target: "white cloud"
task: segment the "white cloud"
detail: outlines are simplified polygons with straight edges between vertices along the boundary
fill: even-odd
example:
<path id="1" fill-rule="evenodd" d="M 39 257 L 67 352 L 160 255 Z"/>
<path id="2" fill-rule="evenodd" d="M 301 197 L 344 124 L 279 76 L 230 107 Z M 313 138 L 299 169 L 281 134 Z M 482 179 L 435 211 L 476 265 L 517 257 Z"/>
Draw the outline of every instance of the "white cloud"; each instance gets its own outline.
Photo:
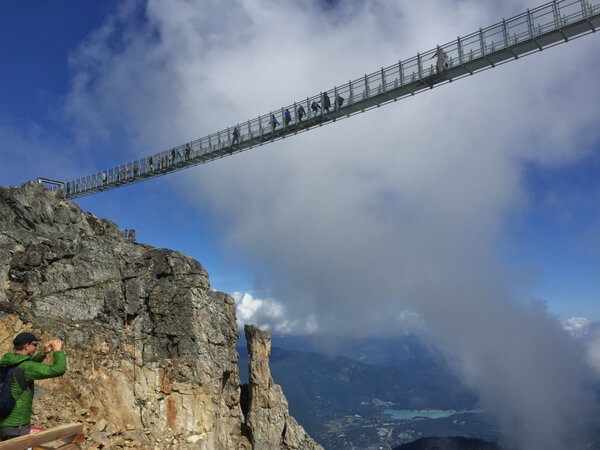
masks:
<path id="1" fill-rule="evenodd" d="M 590 319 L 583 317 L 572 317 L 567 319 L 563 325 L 563 328 L 574 337 L 581 337 L 587 335 L 590 329 L 591 322 Z"/>
<path id="2" fill-rule="evenodd" d="M 600 330 L 597 326 L 591 332 L 586 344 L 587 344 L 586 350 L 588 363 L 600 374 Z"/>
<path id="3" fill-rule="evenodd" d="M 231 295 L 234 299 L 236 307 L 237 325 L 241 331 L 245 324 L 252 324 L 264 329 L 280 334 L 310 335 L 317 333 L 327 335 L 329 330 L 324 323 L 320 328 L 319 320 L 313 313 L 302 318 L 290 317 L 290 312 L 284 304 L 272 298 L 262 299 L 256 298 L 250 293 L 233 292 Z M 426 326 L 418 314 L 405 310 L 397 314 L 396 325 L 404 334 L 426 334 Z"/>
<path id="4" fill-rule="evenodd" d="M 396 327 L 400 330 L 402 334 L 427 334 L 427 326 L 424 320 L 416 313 L 412 311 L 404 310 L 399 313 L 397 317 Z"/>
<path id="5" fill-rule="evenodd" d="M 287 316 L 286 307 L 281 303 L 273 299 L 261 299 L 255 298 L 249 293 L 235 292 L 231 294 L 235 301 L 236 306 L 237 324 L 239 329 L 242 330 L 245 324 L 252 324 L 264 329 L 269 330 L 278 334 L 301 334 L 299 335 L 311 334 L 317 331 L 318 325 L 315 317 L 311 315 L 303 319 L 295 318 L 293 319 Z"/>
<path id="6" fill-rule="evenodd" d="M 563 327 L 570 335 L 574 337 L 581 346 L 581 350 L 585 355 L 587 363 L 600 375 L 600 323 L 591 321 L 590 319 L 583 317 L 573 317 L 566 320 Z"/>

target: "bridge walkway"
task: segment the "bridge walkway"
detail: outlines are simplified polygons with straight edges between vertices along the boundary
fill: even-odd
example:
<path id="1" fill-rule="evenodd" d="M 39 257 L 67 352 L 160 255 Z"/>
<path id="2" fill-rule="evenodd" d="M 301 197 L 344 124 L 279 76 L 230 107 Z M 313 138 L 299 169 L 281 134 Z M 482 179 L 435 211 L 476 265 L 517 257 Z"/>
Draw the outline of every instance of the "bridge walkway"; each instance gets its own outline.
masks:
<path id="1" fill-rule="evenodd" d="M 234 125 L 212 134 L 152 155 L 65 182 L 39 178 L 37 182 L 44 182 L 53 190 L 63 189 L 67 198 L 74 198 L 153 178 L 228 156 L 346 118 L 482 71 L 596 31 L 600 24 L 600 0 L 555 0 L 445 44 L 362 77 L 257 117 Z M 316 102 L 320 108 L 315 110 L 310 107 Z M 299 113 L 300 106 L 304 109 L 305 115 Z M 286 109 L 290 117 L 286 123 Z M 234 128 L 239 132 L 236 140 Z M 273 117 L 278 123 L 273 127 Z"/>

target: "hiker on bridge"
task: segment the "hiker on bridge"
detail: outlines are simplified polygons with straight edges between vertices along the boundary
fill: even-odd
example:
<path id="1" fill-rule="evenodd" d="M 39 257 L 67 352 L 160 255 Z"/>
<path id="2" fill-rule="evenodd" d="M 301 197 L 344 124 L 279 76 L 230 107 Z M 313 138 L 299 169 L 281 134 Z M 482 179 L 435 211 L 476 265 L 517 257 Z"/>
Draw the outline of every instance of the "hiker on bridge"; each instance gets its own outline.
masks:
<path id="1" fill-rule="evenodd" d="M 306 114 L 306 112 L 302 105 L 301 104 L 297 110 L 298 120 L 299 122 L 303 120 L 302 119 Z"/>
<path id="2" fill-rule="evenodd" d="M 316 114 L 320 109 L 321 111 L 321 107 L 317 101 L 313 101 L 311 105 L 311 108 L 314 114 Z"/>
<path id="3" fill-rule="evenodd" d="M 22 332 L 13 339 L 13 352 L 5 353 L 0 360 L 0 371 L 12 370 L 10 379 L 2 389 L 9 388 L 11 397 L 15 400 L 14 407 L 9 411 L 5 412 L 5 416 L 0 418 L 0 441 L 28 434 L 30 430 L 30 424 L 34 391 L 34 380 L 38 380 L 62 376 L 66 371 L 66 357 L 62 349 L 62 340 L 51 340 L 42 345 L 42 352 L 37 351 L 40 340 L 30 332 Z M 53 364 L 41 364 L 45 357 L 53 353 Z"/>
<path id="4" fill-rule="evenodd" d="M 233 130 L 232 135 L 231 147 L 233 147 L 234 144 L 239 144 L 239 138 L 240 134 L 239 130 L 237 126 L 235 126 Z"/>
<path id="5" fill-rule="evenodd" d="M 438 74 L 444 71 L 445 68 L 447 68 L 446 62 L 447 54 L 440 46 L 437 46 L 437 48 L 435 52 L 431 58 L 429 59 L 437 58 L 436 63 L 436 70 Z"/>
<path id="6" fill-rule="evenodd" d="M 326 92 L 325 91 L 322 95 L 322 100 L 323 108 L 327 111 L 329 111 L 331 104 L 330 98 Z"/>

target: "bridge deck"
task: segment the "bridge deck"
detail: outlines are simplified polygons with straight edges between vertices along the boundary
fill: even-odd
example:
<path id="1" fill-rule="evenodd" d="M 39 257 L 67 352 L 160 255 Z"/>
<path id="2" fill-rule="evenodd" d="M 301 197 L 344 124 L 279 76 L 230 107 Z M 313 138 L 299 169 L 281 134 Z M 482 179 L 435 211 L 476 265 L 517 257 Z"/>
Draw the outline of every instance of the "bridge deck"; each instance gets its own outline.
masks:
<path id="1" fill-rule="evenodd" d="M 160 176 L 237 153 L 339 120 L 484 70 L 593 32 L 600 26 L 600 0 L 561 0 L 548 3 L 420 54 L 350 82 L 247 121 L 233 125 L 226 129 L 165 151 L 66 182 L 49 182 L 51 190 L 65 189 L 66 198 L 75 198 Z M 439 49 L 447 53 L 446 63 L 438 71 L 437 62 Z M 329 110 L 325 109 L 324 98 L 325 94 L 331 102 Z M 310 107 L 316 101 L 321 108 L 315 112 Z M 300 117 L 298 111 L 301 105 L 307 115 Z M 235 127 L 239 132 L 238 140 L 234 140 L 233 131 Z M 287 124 L 284 110 L 289 110 L 291 116 Z M 272 126 L 273 116 L 279 124 Z M 48 179 L 38 178 L 39 183 Z M 341 96 L 343 103 L 337 101 Z"/>

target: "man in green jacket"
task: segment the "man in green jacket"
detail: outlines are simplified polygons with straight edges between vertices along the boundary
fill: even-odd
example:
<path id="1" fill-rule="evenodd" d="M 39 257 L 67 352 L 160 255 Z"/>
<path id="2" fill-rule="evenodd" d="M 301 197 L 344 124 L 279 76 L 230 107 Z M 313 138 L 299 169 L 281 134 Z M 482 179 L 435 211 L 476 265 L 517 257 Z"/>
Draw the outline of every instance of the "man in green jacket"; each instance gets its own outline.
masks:
<path id="1" fill-rule="evenodd" d="M 5 353 L 0 360 L 0 365 L 13 366 L 18 364 L 18 368 L 23 369 L 26 386 L 25 390 L 21 389 L 18 381 L 14 375 L 10 385 L 11 394 L 16 402 L 12 412 L 6 417 L 0 421 L 0 441 L 27 434 L 30 430 L 30 423 L 34 391 L 34 380 L 57 377 L 63 375 L 66 371 L 66 357 L 62 349 L 62 342 L 58 340 L 51 340 L 44 344 L 42 352 L 36 351 L 40 340 L 28 332 L 22 332 L 13 339 L 14 352 Z M 53 365 L 40 363 L 45 359 L 46 355 L 53 352 Z"/>

